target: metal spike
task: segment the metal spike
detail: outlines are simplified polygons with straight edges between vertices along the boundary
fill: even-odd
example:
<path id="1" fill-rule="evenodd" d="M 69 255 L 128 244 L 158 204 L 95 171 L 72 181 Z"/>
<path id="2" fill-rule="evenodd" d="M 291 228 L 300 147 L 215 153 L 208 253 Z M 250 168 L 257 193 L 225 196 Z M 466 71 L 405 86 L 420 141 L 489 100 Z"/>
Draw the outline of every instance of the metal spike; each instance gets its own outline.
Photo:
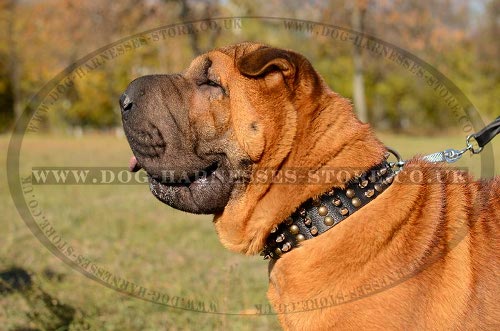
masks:
<path id="1" fill-rule="evenodd" d="M 384 180 L 385 184 L 390 184 L 392 183 L 395 176 L 394 174 L 393 174 L 389 176 Z"/>
<path id="2" fill-rule="evenodd" d="M 382 168 L 377 171 L 378 176 L 382 176 L 386 174 L 387 172 L 387 168 Z"/>
<path id="3" fill-rule="evenodd" d="M 276 239 L 276 242 L 279 243 L 283 241 L 284 241 L 285 237 L 285 236 L 284 234 L 280 234 Z"/>
<path id="4" fill-rule="evenodd" d="M 375 191 L 374 189 L 368 189 L 365 193 L 364 191 L 364 195 L 368 198 L 370 198 L 374 195 Z"/>
<path id="5" fill-rule="evenodd" d="M 365 179 L 363 179 L 363 181 L 362 179 L 358 185 L 360 188 L 364 188 L 368 185 L 369 181 Z"/>

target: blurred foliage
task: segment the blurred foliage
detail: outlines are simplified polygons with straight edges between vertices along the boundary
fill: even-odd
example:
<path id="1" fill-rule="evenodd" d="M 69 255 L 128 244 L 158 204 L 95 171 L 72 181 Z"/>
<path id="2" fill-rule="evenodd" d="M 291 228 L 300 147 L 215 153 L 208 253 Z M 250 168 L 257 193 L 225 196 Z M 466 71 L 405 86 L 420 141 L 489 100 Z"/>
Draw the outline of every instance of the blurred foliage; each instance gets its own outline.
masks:
<path id="1" fill-rule="evenodd" d="M 253 15 L 291 17 L 348 27 L 352 26 L 354 7 L 363 11 L 363 31 L 405 49 L 422 58 L 442 72 L 464 92 L 486 119 L 496 117 L 500 112 L 497 100 L 500 92 L 500 49 L 497 40 L 499 33 L 500 0 L 482 0 L 471 3 L 464 0 L 437 0 L 421 1 L 385 0 L 379 1 L 359 0 L 348 2 L 338 0 L 318 1 L 288 1 L 286 7 L 279 1 L 273 0 L 260 3 L 248 0 L 207 1 L 195 0 L 171 0 L 79 2 L 64 0 L 32 1 L 0 0 L 0 28 L 7 33 L 0 34 L 0 132 L 7 130 L 29 102 L 30 97 L 59 72 L 87 54 L 116 40 L 163 25 L 191 21 L 202 18 Z M 62 93 L 54 105 L 46 128 L 108 128 L 120 125 L 117 98 L 132 79 L 145 74 L 160 73 L 182 70 L 194 56 L 211 48 L 241 41 L 254 40 L 304 53 L 323 76 L 332 89 L 349 98 L 354 97 L 353 78 L 354 72 L 352 43 L 314 36 L 300 29 L 283 30 L 283 22 L 255 21 L 241 28 L 210 30 L 200 33 L 179 34 L 162 42 L 148 44 L 99 66 Z M 377 128 L 408 132 L 427 132 L 436 128 L 457 126 L 447 106 L 426 83 L 412 76 L 402 67 L 381 59 L 365 50 L 362 54 L 365 95 L 369 121 Z"/>

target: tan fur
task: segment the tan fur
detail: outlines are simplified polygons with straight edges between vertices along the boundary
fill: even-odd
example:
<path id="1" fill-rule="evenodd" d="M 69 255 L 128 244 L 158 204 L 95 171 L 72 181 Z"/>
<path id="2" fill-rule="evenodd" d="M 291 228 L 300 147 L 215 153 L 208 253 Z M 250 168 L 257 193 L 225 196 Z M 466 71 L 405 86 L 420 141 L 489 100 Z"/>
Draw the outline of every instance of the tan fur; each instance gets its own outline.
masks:
<path id="1" fill-rule="evenodd" d="M 317 300 L 344 295 L 342 300 L 328 302 L 329 308 L 279 315 L 285 329 L 308 329 L 324 330 L 334 328 L 345 329 L 495 329 L 499 327 L 498 298 L 498 235 L 499 231 L 500 181 L 497 179 L 488 183 L 472 183 L 468 177 L 468 184 L 410 184 L 403 177 L 413 169 L 424 170 L 424 181 L 431 178 L 422 161 L 414 161 L 399 175 L 399 179 L 384 194 L 331 230 L 312 240 L 304 242 L 303 246 L 283 256 L 274 266 L 270 275 L 269 297 L 275 308 L 284 303 L 303 302 L 308 299 Z"/>
<path id="2" fill-rule="evenodd" d="M 475 181 L 466 174 L 454 172 L 442 173 L 439 181 L 435 180 L 435 167 L 415 158 L 398 175 L 394 184 L 373 201 L 332 229 L 286 254 L 271 266 L 268 296 L 286 330 L 339 330 L 377 329 L 390 330 L 431 329 L 500 329 L 499 299 L 499 278 L 500 178 L 489 181 Z M 252 171 L 267 169 L 305 168 L 309 169 L 346 168 L 368 169 L 382 161 L 385 148 L 367 124 L 362 124 L 355 116 L 350 102 L 330 90 L 308 62 L 298 54 L 291 53 L 289 60 L 273 59 L 276 70 L 256 78 L 242 74 L 237 65 L 250 67 L 254 64 L 239 64 L 237 60 L 263 47 L 256 44 L 242 44 L 210 52 L 206 55 L 213 61 L 211 70 L 229 90 L 229 97 L 213 103 L 209 107 L 201 100 L 194 100 L 190 120 L 206 135 L 228 134 L 235 143 L 230 149 L 237 155 L 248 155 L 253 162 Z M 262 250 L 265 240 L 273 226 L 280 223 L 307 199 L 322 194 L 333 186 L 342 187 L 355 173 L 353 169 L 347 176 L 338 182 L 319 185 L 252 184 L 237 188 L 222 214 L 215 215 L 214 224 L 221 241 L 229 249 L 247 254 L 255 254 Z M 412 171 L 419 171 L 425 180 L 413 184 Z M 259 59 L 248 59 L 257 63 Z"/>

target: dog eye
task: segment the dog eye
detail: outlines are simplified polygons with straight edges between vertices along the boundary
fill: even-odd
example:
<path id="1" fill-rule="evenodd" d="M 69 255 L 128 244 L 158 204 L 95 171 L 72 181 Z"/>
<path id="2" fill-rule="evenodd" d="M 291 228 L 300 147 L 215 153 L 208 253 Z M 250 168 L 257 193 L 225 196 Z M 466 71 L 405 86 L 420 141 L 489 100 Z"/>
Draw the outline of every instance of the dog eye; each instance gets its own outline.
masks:
<path id="1" fill-rule="evenodd" d="M 206 85 L 214 87 L 220 87 L 220 85 L 214 81 L 213 81 L 209 79 L 205 82 L 205 86 Z"/>

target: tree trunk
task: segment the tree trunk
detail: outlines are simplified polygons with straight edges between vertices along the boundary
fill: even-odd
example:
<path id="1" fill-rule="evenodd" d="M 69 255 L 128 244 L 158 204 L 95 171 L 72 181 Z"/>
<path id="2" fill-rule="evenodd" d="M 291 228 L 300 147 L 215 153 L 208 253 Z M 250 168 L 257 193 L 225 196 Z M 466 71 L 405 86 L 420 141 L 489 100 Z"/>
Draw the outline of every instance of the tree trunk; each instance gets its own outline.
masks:
<path id="1" fill-rule="evenodd" d="M 194 56 L 198 56 L 207 50 L 214 48 L 217 39 L 220 34 L 220 29 L 215 29 L 207 32 L 209 35 L 205 47 L 203 47 L 199 37 L 199 33 L 193 33 L 189 34 L 189 42 Z M 203 12 L 203 18 L 208 19 L 219 16 L 219 0 L 212 0 L 214 1 L 205 2 Z M 180 17 L 183 22 L 193 20 L 196 16 L 193 9 L 188 2 L 188 0 L 180 0 L 179 2 L 181 6 Z"/>
<path id="2" fill-rule="evenodd" d="M 353 50 L 354 73 L 353 82 L 353 100 L 356 111 L 359 118 L 362 122 L 368 122 L 368 114 L 366 104 L 363 69 L 362 52 L 360 46 L 355 44 Z M 352 24 L 355 31 L 362 33 L 364 28 L 363 24 L 364 16 L 366 12 L 365 6 L 358 1 L 353 3 Z"/>
<path id="3" fill-rule="evenodd" d="M 20 65 L 18 57 L 17 47 L 16 36 L 14 36 L 15 32 L 16 6 L 16 0 L 11 0 L 8 5 L 8 10 L 9 12 L 7 16 L 7 27 L 7 37 L 9 48 L 8 54 L 8 58 L 9 68 L 8 67 L 9 78 L 11 82 L 13 98 L 13 107 L 14 111 L 15 119 L 19 118 L 22 112 L 21 98 L 20 83 Z"/>

